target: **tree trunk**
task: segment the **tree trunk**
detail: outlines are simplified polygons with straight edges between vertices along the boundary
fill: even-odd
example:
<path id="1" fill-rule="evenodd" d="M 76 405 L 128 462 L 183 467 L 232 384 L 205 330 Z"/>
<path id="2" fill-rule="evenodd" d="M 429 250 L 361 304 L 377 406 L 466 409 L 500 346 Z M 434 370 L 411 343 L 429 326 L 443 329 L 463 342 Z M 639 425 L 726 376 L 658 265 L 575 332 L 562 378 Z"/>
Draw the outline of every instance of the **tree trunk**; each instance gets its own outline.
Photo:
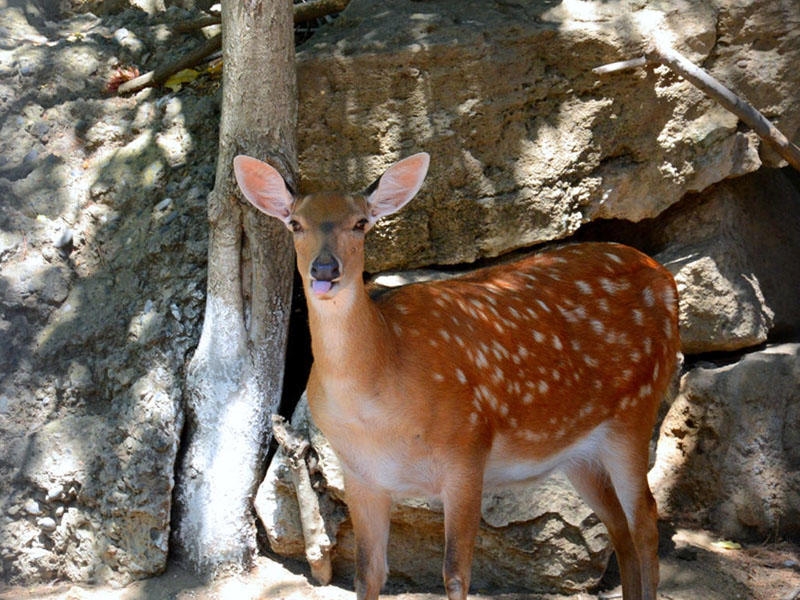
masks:
<path id="1" fill-rule="evenodd" d="M 293 264 L 290 237 L 276 221 L 258 217 L 253 209 L 241 202 L 232 169 L 233 156 L 242 153 L 270 161 L 293 184 L 296 167 L 296 89 L 292 5 L 291 0 L 222 0 L 224 76 L 220 139 L 215 186 L 208 199 L 210 224 L 207 299 L 203 329 L 197 349 L 189 365 L 186 386 L 187 429 L 184 438 L 185 453 L 178 473 L 174 547 L 185 566 L 210 577 L 221 569 L 246 567 L 257 547 L 251 500 L 260 475 L 269 429 L 269 415 L 277 410 L 281 392 L 293 276 Z"/>

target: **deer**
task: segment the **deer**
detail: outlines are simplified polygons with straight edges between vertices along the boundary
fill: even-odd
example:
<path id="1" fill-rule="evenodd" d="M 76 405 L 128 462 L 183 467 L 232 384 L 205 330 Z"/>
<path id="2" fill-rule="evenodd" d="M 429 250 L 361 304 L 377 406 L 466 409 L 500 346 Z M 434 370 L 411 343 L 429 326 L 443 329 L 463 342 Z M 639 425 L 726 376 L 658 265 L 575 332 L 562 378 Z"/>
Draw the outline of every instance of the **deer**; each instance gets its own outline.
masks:
<path id="1" fill-rule="evenodd" d="M 480 526 L 482 490 L 536 480 L 560 469 L 605 525 L 618 560 L 624 600 L 655 600 L 659 576 L 657 508 L 647 480 L 649 445 L 661 399 L 668 393 L 680 362 L 677 289 L 670 272 L 637 249 L 610 242 L 569 243 L 453 278 L 405 285 L 373 298 L 364 283 L 365 235 L 381 218 L 402 209 L 420 190 L 431 160 L 424 152 L 397 161 L 363 192 L 294 194 L 275 167 L 243 154 L 234 159 L 234 175 L 245 198 L 262 212 L 281 221 L 291 232 L 307 302 L 313 361 L 307 387 L 310 416 L 329 441 L 342 466 L 347 505 L 356 540 L 354 584 L 357 600 L 376 600 L 388 576 L 387 551 L 392 501 L 409 496 L 439 498 L 444 510 L 444 584 L 448 600 L 465 600 L 469 590 L 474 543 Z"/>

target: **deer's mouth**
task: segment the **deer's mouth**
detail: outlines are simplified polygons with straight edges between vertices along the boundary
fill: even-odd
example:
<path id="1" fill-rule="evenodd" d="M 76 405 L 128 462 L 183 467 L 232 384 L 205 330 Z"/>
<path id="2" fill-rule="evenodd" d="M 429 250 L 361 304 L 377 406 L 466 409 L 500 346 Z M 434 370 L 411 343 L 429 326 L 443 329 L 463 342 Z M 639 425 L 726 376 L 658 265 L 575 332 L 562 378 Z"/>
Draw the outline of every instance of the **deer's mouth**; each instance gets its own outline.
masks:
<path id="1" fill-rule="evenodd" d="M 337 279 L 337 281 L 318 279 L 311 279 L 311 291 L 314 296 L 318 298 L 324 298 L 332 296 L 339 284 Z"/>

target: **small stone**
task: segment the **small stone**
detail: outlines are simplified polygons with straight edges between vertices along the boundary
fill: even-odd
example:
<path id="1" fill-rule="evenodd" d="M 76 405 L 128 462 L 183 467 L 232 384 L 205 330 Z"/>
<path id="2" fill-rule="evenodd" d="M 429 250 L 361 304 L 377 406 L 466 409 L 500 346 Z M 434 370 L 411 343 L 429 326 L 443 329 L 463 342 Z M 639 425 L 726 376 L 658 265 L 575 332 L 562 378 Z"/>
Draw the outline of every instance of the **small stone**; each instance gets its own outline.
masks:
<path id="1" fill-rule="evenodd" d="M 59 249 L 63 249 L 65 250 L 71 248 L 73 244 L 74 234 L 73 230 L 68 227 L 63 227 L 56 235 L 53 241 L 54 246 Z"/>
<path id="2" fill-rule="evenodd" d="M 57 523 L 53 518 L 49 517 L 43 517 L 37 520 L 37 524 L 43 531 L 50 532 L 54 531 L 57 527 Z"/>
<path id="3" fill-rule="evenodd" d="M 171 206 L 173 202 L 173 199 L 169 197 L 165 198 L 155 205 L 154 210 L 158 212 L 165 210 Z"/>
<path id="4" fill-rule="evenodd" d="M 30 515 L 35 516 L 41 515 L 42 511 L 38 502 L 31 498 L 28 498 L 23 505 L 23 510 Z"/>

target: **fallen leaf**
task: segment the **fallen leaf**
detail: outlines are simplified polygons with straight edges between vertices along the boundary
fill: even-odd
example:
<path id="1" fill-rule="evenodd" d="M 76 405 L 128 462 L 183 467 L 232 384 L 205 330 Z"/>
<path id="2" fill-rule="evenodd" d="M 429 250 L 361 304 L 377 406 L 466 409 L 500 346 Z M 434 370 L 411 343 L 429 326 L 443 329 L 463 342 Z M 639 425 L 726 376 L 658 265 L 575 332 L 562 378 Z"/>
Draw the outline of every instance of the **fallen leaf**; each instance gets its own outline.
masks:
<path id="1" fill-rule="evenodd" d="M 739 550 L 743 547 L 739 543 L 731 541 L 725 540 L 717 541 L 712 543 L 713 547 L 724 550 Z"/>
<path id="2" fill-rule="evenodd" d="M 200 73 L 193 69 L 183 69 L 168 78 L 164 85 L 174 92 L 179 91 L 184 83 L 190 83 L 198 77 Z"/>

